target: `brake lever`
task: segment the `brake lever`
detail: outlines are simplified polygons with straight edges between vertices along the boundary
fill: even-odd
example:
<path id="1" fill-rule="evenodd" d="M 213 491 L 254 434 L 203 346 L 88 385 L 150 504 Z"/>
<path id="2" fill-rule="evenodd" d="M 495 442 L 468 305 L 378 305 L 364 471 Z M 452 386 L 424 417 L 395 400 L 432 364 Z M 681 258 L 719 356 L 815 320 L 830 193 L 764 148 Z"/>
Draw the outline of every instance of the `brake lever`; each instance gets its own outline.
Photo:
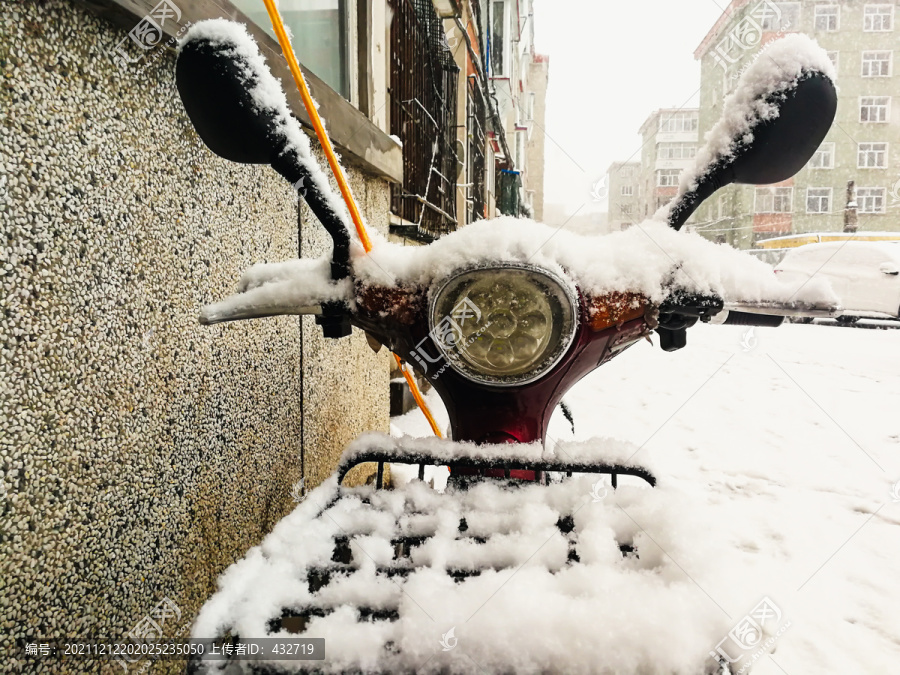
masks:
<path id="1" fill-rule="evenodd" d="M 700 320 L 705 321 L 718 314 L 724 309 L 724 300 L 717 296 L 684 293 L 676 292 L 662 303 L 659 307 L 659 324 L 656 329 L 660 337 L 660 345 L 663 350 L 669 352 L 678 350 L 686 346 L 686 331 Z"/>

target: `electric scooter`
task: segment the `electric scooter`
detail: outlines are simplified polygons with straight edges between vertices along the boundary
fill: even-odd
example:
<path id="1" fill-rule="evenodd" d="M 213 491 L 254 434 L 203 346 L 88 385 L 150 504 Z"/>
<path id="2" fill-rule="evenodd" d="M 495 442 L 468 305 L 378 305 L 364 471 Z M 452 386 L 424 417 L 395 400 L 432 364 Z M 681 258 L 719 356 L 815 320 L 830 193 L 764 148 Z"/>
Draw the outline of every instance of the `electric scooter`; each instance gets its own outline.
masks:
<path id="1" fill-rule="evenodd" d="M 642 647 L 614 625 L 593 632 L 590 617 L 616 593 L 621 604 L 631 576 L 590 591 L 611 565 L 644 565 L 635 537 L 613 542 L 621 563 L 612 562 L 590 539 L 608 531 L 610 513 L 588 507 L 608 487 L 631 504 L 648 499 L 658 475 L 631 444 L 609 439 L 548 444 L 549 417 L 571 386 L 639 341 L 655 337 L 666 352 L 685 348 L 687 330 L 697 323 L 776 327 L 787 317 L 836 316 L 840 309 L 834 296 L 815 283 L 801 289 L 783 289 L 769 267 L 733 249 L 678 231 L 704 200 L 727 184 L 768 184 L 787 180 L 811 158 L 834 120 L 837 95 L 823 55 L 802 43 L 803 58 L 792 58 L 787 46 L 764 52 L 784 73 L 773 78 L 768 63 L 749 69 L 673 202 L 648 222 L 607 237 L 583 237 L 517 218 L 474 223 L 427 246 L 402 248 L 379 240 L 368 255 L 351 234 L 348 216 L 315 161 L 306 136 L 248 34 L 241 25 L 218 20 L 194 27 L 181 43 L 176 69 L 177 87 L 194 128 L 211 152 L 234 162 L 270 165 L 292 185 L 303 185 L 305 201 L 334 241 L 329 259 L 254 266 L 243 276 L 237 295 L 202 309 L 203 324 L 271 316 L 313 314 L 326 338 L 343 339 L 355 328 L 405 359 L 438 392 L 449 414 L 449 439 L 397 438 L 366 432 L 347 448 L 334 475 L 316 489 L 257 547 L 222 576 L 219 589 L 200 612 L 192 634 L 210 645 L 271 636 L 325 637 L 328 654 L 324 661 L 292 660 L 283 654 L 252 661 L 195 659 L 190 670 L 216 672 L 624 672 L 616 645 L 630 649 L 631 672 L 730 673 L 728 664 L 696 648 L 689 665 L 660 669 L 636 656 Z M 346 473 L 364 462 L 377 466 L 374 486 L 343 487 Z M 387 485 L 384 467 L 406 464 L 418 468 L 418 477 L 405 485 Z M 437 492 L 424 481 L 427 466 L 450 467 L 447 487 Z M 498 595 L 510 571 L 526 584 L 523 590 Z M 479 608 L 488 601 L 498 603 L 499 617 Z M 572 649 L 583 650 L 583 660 L 570 658 Z"/>

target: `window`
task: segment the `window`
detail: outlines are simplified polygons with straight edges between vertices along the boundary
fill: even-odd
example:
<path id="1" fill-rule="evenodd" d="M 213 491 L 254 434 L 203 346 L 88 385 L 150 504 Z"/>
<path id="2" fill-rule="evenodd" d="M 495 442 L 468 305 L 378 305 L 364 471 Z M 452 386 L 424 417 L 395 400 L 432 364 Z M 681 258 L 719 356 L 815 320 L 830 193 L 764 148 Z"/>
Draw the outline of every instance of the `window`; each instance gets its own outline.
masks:
<path id="1" fill-rule="evenodd" d="M 504 45 L 506 32 L 505 29 L 505 2 L 491 2 L 492 18 L 490 40 L 490 63 L 489 68 L 491 76 L 501 76 L 505 73 L 504 68 Z"/>
<path id="2" fill-rule="evenodd" d="M 667 133 L 688 132 L 697 132 L 699 123 L 698 113 L 694 112 L 677 111 L 669 114 L 664 113 L 660 116 L 659 123 L 659 132 Z"/>
<path id="3" fill-rule="evenodd" d="M 754 10 L 753 16 L 759 20 L 762 30 L 767 31 L 776 31 L 799 30 L 800 22 L 800 2 L 771 2 L 771 0 L 765 0 L 758 4 Z"/>
<path id="4" fill-rule="evenodd" d="M 826 53 L 828 57 L 834 65 L 835 69 L 838 69 L 839 59 L 839 51 L 827 51 Z"/>
<path id="5" fill-rule="evenodd" d="M 809 162 L 809 167 L 816 169 L 830 169 L 834 168 L 834 162 L 835 144 L 832 142 L 826 142 L 821 144 Z"/>
<path id="6" fill-rule="evenodd" d="M 831 212 L 832 188 L 813 188 L 811 187 L 807 189 L 807 204 L 806 208 L 808 214 L 822 214 Z"/>
<path id="7" fill-rule="evenodd" d="M 885 96 L 860 97 L 860 122 L 888 122 L 889 114 L 890 97 Z"/>
<path id="8" fill-rule="evenodd" d="M 629 197 L 634 195 L 634 189 L 632 185 L 623 185 L 621 188 L 621 196 L 627 196 Z"/>
<path id="9" fill-rule="evenodd" d="M 657 171 L 657 186 L 662 187 L 678 187 L 681 170 L 679 169 L 664 169 Z"/>
<path id="10" fill-rule="evenodd" d="M 881 214 L 885 213 L 885 202 L 886 188 L 882 187 L 861 187 L 857 189 L 857 195 L 858 213 L 869 214 Z"/>
<path id="11" fill-rule="evenodd" d="M 793 187 L 757 187 L 755 191 L 755 213 L 790 213 L 792 209 L 792 199 Z"/>
<path id="12" fill-rule="evenodd" d="M 626 216 L 633 216 L 633 205 L 629 204 L 623 204 L 619 206 L 621 215 Z"/>
<path id="13" fill-rule="evenodd" d="M 884 32 L 893 30 L 893 5 L 882 4 L 876 5 L 864 5 L 864 31 L 869 32 Z"/>
<path id="14" fill-rule="evenodd" d="M 347 0 L 293 0 L 282 4 L 281 14 L 285 24 L 293 36 L 292 40 L 298 60 L 332 88 L 346 98 L 350 95 L 350 82 L 347 44 L 348 36 L 348 17 Z M 248 16 L 248 18 L 274 37 L 267 11 L 259 0 L 234 0 L 234 5 Z"/>
<path id="15" fill-rule="evenodd" d="M 891 75 L 892 65 L 892 51 L 862 51 L 862 77 L 887 77 Z"/>
<path id="16" fill-rule="evenodd" d="M 837 31 L 839 27 L 840 6 L 836 5 L 815 5 L 815 16 L 814 25 L 816 31 L 826 31 L 830 32 Z"/>
<path id="17" fill-rule="evenodd" d="M 696 145 L 688 143 L 660 143 L 658 147 L 658 159 L 666 160 L 675 159 L 689 159 L 695 157 L 696 153 Z"/>
<path id="18" fill-rule="evenodd" d="M 858 143 L 858 168 L 887 168 L 887 162 L 888 142 L 874 142 L 870 143 Z"/>

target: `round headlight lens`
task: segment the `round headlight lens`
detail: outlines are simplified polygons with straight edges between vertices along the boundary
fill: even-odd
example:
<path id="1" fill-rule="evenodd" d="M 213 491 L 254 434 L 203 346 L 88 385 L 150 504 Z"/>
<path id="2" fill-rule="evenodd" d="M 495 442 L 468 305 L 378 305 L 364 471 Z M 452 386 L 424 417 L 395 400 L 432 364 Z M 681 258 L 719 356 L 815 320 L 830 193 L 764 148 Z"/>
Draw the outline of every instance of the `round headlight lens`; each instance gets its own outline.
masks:
<path id="1" fill-rule="evenodd" d="M 533 381 L 555 365 L 572 343 L 577 323 L 575 293 L 562 279 L 537 267 L 519 264 L 465 271 L 451 277 L 432 293 L 430 319 L 431 337 L 453 368 L 470 379 L 494 385 L 510 386 Z"/>

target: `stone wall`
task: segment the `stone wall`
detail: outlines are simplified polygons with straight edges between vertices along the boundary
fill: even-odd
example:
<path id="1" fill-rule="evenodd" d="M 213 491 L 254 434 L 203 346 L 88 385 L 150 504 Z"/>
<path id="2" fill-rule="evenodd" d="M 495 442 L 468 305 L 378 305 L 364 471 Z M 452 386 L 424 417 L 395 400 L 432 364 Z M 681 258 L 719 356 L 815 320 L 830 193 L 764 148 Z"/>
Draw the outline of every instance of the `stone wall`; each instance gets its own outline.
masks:
<path id="1" fill-rule="evenodd" d="M 312 320 L 283 317 L 203 328 L 196 322 L 199 306 L 230 294 L 241 271 L 253 263 L 321 253 L 331 246 L 305 208 L 299 232 L 294 192 L 272 169 L 230 164 L 210 154 L 193 131 L 173 86 L 174 54 L 161 47 L 145 70 L 120 72 L 105 53 L 125 34 L 70 2 L 29 0 L 0 5 L 0 477 L 0 661 L 12 672 L 87 672 L 100 665 L 83 662 L 76 667 L 16 665 L 8 651 L 16 638 L 126 634 L 167 597 L 179 608 L 163 627 L 167 635 L 183 634 L 224 568 L 254 546 L 292 506 L 292 486 L 305 474 L 307 489 L 329 476 L 345 443 L 364 429 L 388 429 L 388 354 L 373 354 L 357 330 L 349 340 L 325 341 Z M 352 170 L 349 176 L 370 224 L 387 230 L 388 184 Z M 153 672 L 177 672 L 182 666 L 153 667 Z"/>

